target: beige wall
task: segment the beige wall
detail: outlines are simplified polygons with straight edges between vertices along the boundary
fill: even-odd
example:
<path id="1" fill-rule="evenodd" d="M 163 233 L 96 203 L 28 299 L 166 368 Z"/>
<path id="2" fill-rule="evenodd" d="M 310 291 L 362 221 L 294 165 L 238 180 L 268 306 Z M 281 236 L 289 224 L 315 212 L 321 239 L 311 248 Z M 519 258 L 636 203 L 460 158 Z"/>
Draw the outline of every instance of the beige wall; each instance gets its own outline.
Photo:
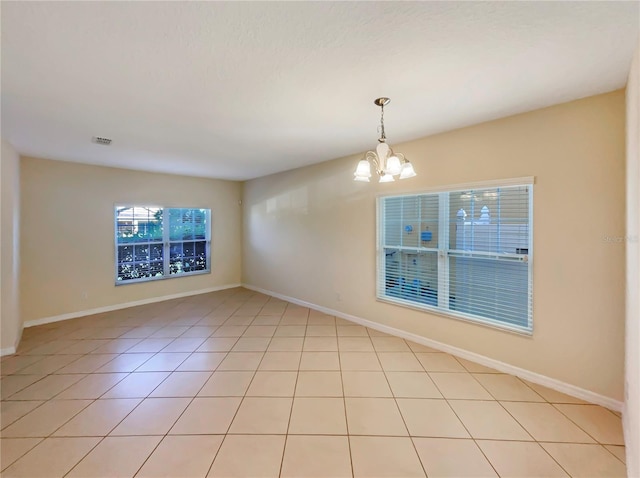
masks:
<path id="1" fill-rule="evenodd" d="M 640 43 L 632 64 L 626 91 L 627 109 L 627 225 L 626 256 L 627 264 L 626 331 L 625 386 L 626 400 L 623 420 L 627 458 L 626 462 L 629 477 L 640 476 L 640 306 L 640 140 Z"/>
<path id="2" fill-rule="evenodd" d="M 244 186 L 244 222 L 243 281 L 248 284 L 384 324 L 483 355 L 619 400 L 623 398 L 624 322 L 624 244 L 621 239 L 625 233 L 625 98 L 622 90 L 401 144 L 390 143 L 413 162 L 419 177 L 385 185 L 352 182 L 352 173 L 360 156 L 352 156 L 246 182 Z M 375 301 L 376 226 L 375 195 L 462 183 L 535 175 L 534 204 L 534 336 L 528 337 Z"/>
<path id="3" fill-rule="evenodd" d="M 20 246 L 19 234 L 20 222 L 20 181 L 19 156 L 11 145 L 3 140 L 1 144 L 0 167 L 0 193 L 1 199 L 0 220 L 0 239 L 1 243 L 0 264 L 0 293 L 0 330 L 2 354 L 13 353 L 22 332 L 22 320 L 19 307 Z"/>
<path id="4" fill-rule="evenodd" d="M 241 184 L 237 182 L 150 173 L 23 157 L 21 163 L 22 195 L 22 279 L 22 311 L 25 322 L 80 311 L 232 284 L 240 283 L 241 255 Z M 164 206 L 204 207 L 212 209 L 212 273 L 136 284 L 114 286 L 114 208 L 115 204 L 148 204 Z"/>

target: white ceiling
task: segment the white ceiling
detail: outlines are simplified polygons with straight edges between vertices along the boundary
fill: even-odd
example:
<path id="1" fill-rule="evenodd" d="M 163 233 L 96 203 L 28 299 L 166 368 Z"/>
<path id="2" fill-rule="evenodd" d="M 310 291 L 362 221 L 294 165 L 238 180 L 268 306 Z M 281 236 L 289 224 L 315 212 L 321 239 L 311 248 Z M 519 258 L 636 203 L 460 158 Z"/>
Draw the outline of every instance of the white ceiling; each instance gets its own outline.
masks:
<path id="1" fill-rule="evenodd" d="M 393 98 L 384 115 L 390 144 L 624 87 L 638 35 L 638 2 L 5 2 L 1 4 L 2 25 L 2 135 L 24 155 L 170 173 L 243 180 L 351 154 L 375 147 L 380 110 L 372 103 L 377 96 Z M 92 135 L 113 138 L 111 147 L 90 143 Z"/>

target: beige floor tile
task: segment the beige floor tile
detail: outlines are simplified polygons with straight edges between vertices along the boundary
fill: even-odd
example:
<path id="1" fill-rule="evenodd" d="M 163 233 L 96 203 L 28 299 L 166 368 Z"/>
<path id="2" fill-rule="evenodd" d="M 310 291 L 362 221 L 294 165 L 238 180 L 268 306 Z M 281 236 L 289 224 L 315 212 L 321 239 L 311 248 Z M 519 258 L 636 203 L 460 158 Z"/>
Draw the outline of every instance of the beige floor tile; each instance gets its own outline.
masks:
<path id="1" fill-rule="evenodd" d="M 254 317 L 250 316 L 232 316 L 224 322 L 225 327 L 226 326 L 248 326 L 253 323 Z"/>
<path id="2" fill-rule="evenodd" d="M 541 443 L 541 445 L 572 477 L 577 478 L 603 477 L 612 478 L 618 477 L 622 478 L 627 476 L 626 466 L 600 445 L 582 444 L 548 443 Z"/>
<path id="3" fill-rule="evenodd" d="M 79 462 L 67 476 L 69 477 L 84 478 L 105 477 L 103 478 L 132 477 L 149 456 L 160 441 L 162 437 L 146 436 L 137 436 L 135 437 L 107 437 L 94 448 L 83 460 Z"/>
<path id="4" fill-rule="evenodd" d="M 420 344 L 407 340 L 406 341 L 406 342 L 409 347 L 412 351 L 417 353 L 434 352 L 440 352 L 439 350 Z"/>
<path id="5" fill-rule="evenodd" d="M 54 397 L 86 376 L 82 374 L 69 374 L 67 375 L 49 375 L 24 389 L 11 396 L 11 400 L 47 400 Z"/>
<path id="6" fill-rule="evenodd" d="M 216 326 L 208 326 L 196 325 L 189 328 L 185 333 L 181 335 L 181 338 L 203 338 L 205 339 L 211 336 L 217 328 Z"/>
<path id="7" fill-rule="evenodd" d="M 504 441 L 492 441 L 480 440 L 476 442 L 497 472 L 502 478 L 531 477 L 566 477 L 568 476 L 558 464 L 542 449 L 538 443 L 528 442 Z"/>
<path id="8" fill-rule="evenodd" d="M 353 469 L 353 476 L 357 478 L 379 478 L 384 477 L 395 478 L 426 477 L 411 439 L 403 437 L 388 437 L 350 436 L 350 440 Z"/>
<path id="9" fill-rule="evenodd" d="M 568 442 L 577 443 L 593 443 L 594 440 L 550 404 L 544 403 L 508 402 L 501 402 L 510 414 L 538 441 Z"/>
<path id="10" fill-rule="evenodd" d="M 415 353 L 418 359 L 425 369 L 429 372 L 466 372 L 466 370 L 454 356 L 444 353 Z"/>
<path id="11" fill-rule="evenodd" d="M 209 473 L 207 477 L 232 478 L 278 478 L 284 449 L 285 436 L 267 435 L 227 435 L 217 455 Z"/>
<path id="12" fill-rule="evenodd" d="M 78 436 L 105 436 L 119 424 L 141 401 L 141 399 L 111 399 L 107 400 L 96 400 L 56 431 L 53 436 L 67 437 Z"/>
<path id="13" fill-rule="evenodd" d="M 170 431 L 170 435 L 205 434 L 223 434 L 227 432 L 241 401 L 239 397 L 199 397 L 193 400 Z"/>
<path id="14" fill-rule="evenodd" d="M 386 372 L 387 379 L 391 388 L 393 395 L 400 398 L 443 398 L 441 394 L 427 373 L 423 372 Z"/>
<path id="15" fill-rule="evenodd" d="M 244 396 L 254 375 L 254 372 L 238 371 L 224 372 L 214 372 L 210 379 L 205 384 L 198 394 L 198 396 Z"/>
<path id="16" fill-rule="evenodd" d="M 245 331 L 247 329 L 247 325 L 227 325 L 225 324 L 217 329 L 212 335 L 212 337 L 240 337 Z"/>
<path id="17" fill-rule="evenodd" d="M 166 353 L 162 352 L 155 355 L 135 370 L 137 372 L 154 372 L 173 371 L 189 357 L 190 353 Z"/>
<path id="18" fill-rule="evenodd" d="M 232 349 L 232 352 L 262 352 L 266 351 L 272 338 L 262 337 L 246 337 L 244 336 L 238 339 L 238 340 Z"/>
<path id="19" fill-rule="evenodd" d="M 61 478 L 99 442 L 101 438 L 49 438 L 44 440 L 20 459 L 3 471 L 2 478 Z"/>
<path id="20" fill-rule="evenodd" d="M 147 398 L 121 422 L 110 434 L 114 436 L 123 435 L 165 435 L 187 407 L 191 399 L 183 398 Z"/>
<path id="21" fill-rule="evenodd" d="M 217 337 L 215 338 L 210 338 L 206 339 L 204 343 L 197 349 L 197 352 L 229 352 L 233 347 L 237 341 L 237 338 L 223 338 Z"/>
<path id="22" fill-rule="evenodd" d="M 167 326 L 160 329 L 150 336 L 153 338 L 176 338 L 180 336 L 190 328 L 187 326 Z"/>
<path id="23" fill-rule="evenodd" d="M 5 400 L 18 392 L 43 379 L 46 375 L 10 375 L 12 376 L 3 377 L 0 383 L 0 395 L 2 400 Z"/>
<path id="24" fill-rule="evenodd" d="M 103 345 L 95 349 L 90 353 L 94 354 L 96 353 L 100 354 L 104 353 L 107 354 L 111 353 L 118 354 L 126 352 L 141 341 L 141 339 L 117 338 L 119 339 L 115 339 L 109 340 Z"/>
<path id="25" fill-rule="evenodd" d="M 359 325 L 352 324 L 348 325 L 338 325 L 336 328 L 338 336 L 349 337 L 363 337 L 368 338 L 369 336 L 365 327 Z"/>
<path id="26" fill-rule="evenodd" d="M 462 364 L 467 371 L 474 373 L 503 373 L 494 369 L 459 357 L 455 357 L 458 362 Z"/>
<path id="27" fill-rule="evenodd" d="M 287 430 L 292 404 L 292 398 L 265 398 L 247 397 L 243 401 L 231 425 L 230 433 L 237 434 L 285 434 Z"/>
<path id="28" fill-rule="evenodd" d="M 97 399 L 122 380 L 127 377 L 128 373 L 105 373 L 103 374 L 91 374 L 87 376 L 56 396 L 56 399 Z"/>
<path id="29" fill-rule="evenodd" d="M 621 419 L 612 412 L 602 407 L 595 405 L 586 405 L 556 404 L 555 407 L 600 443 L 614 445 L 625 445 Z"/>
<path id="30" fill-rule="evenodd" d="M 235 371 L 250 370 L 254 371 L 258 368 L 264 354 L 264 352 L 233 352 L 228 354 L 218 367 L 218 371 Z"/>
<path id="31" fill-rule="evenodd" d="M 626 453 L 625 446 L 609 445 L 605 445 L 605 448 L 618 458 L 621 462 L 626 463 Z"/>
<path id="32" fill-rule="evenodd" d="M 117 384 L 101 397 L 103 398 L 145 398 L 170 375 L 170 372 L 141 372 L 137 373 L 132 373 Z"/>
<path id="33" fill-rule="evenodd" d="M 266 352 L 259 366 L 259 370 L 290 371 L 297 371 L 298 369 L 301 357 L 301 352 Z"/>
<path id="34" fill-rule="evenodd" d="M 376 353 L 364 352 L 340 352 L 340 364 L 343 371 L 382 371 L 382 368 L 380 364 Z"/>
<path id="35" fill-rule="evenodd" d="M 588 402 L 565 394 L 538 384 L 523 380 L 527 385 L 540 395 L 546 400 L 551 403 L 559 403 L 582 404 L 588 404 Z"/>
<path id="36" fill-rule="evenodd" d="M 445 398 L 452 399 L 467 399 L 490 400 L 493 398 L 469 373 L 447 373 L 435 372 L 429 374 L 431 378 Z"/>
<path id="37" fill-rule="evenodd" d="M 403 339 L 395 337 L 385 336 L 372 336 L 371 339 L 375 349 L 378 352 L 411 352 L 407 344 Z"/>
<path id="38" fill-rule="evenodd" d="M 467 431 L 445 400 L 431 399 L 397 399 L 397 404 L 400 409 L 402 416 L 411 436 L 453 438 L 469 438 Z"/>
<path id="39" fill-rule="evenodd" d="M 275 315 L 273 316 L 257 316 L 252 323 L 252 325 L 257 326 L 277 326 L 280 321 L 280 315 Z"/>
<path id="40" fill-rule="evenodd" d="M 355 336 L 338 336 L 338 348 L 340 352 L 374 352 L 373 344 L 372 344 L 371 340 L 368 335 L 363 337 Z M 351 327 L 344 327 L 347 328 L 353 328 Z"/>
<path id="41" fill-rule="evenodd" d="M 303 352 L 299 368 L 301 370 L 323 370 L 325 371 L 340 370 L 340 360 L 337 352 Z"/>
<path id="42" fill-rule="evenodd" d="M 378 356 L 384 371 L 388 371 L 392 372 L 397 371 L 424 371 L 424 370 L 420 363 L 412 352 L 379 352 Z"/>
<path id="43" fill-rule="evenodd" d="M 373 435 L 404 436 L 408 435 L 407 429 L 394 399 L 380 398 L 345 398 L 347 416 L 348 430 L 349 434 L 354 435 Z"/>
<path id="44" fill-rule="evenodd" d="M 511 375 L 501 374 L 488 374 L 474 373 L 473 375 L 481 384 L 496 400 L 507 401 L 545 402 L 545 400 L 538 394 L 517 377 Z"/>
<path id="45" fill-rule="evenodd" d="M 269 352 L 301 352 L 303 347 L 304 337 L 274 337 L 271 341 L 267 350 Z"/>
<path id="46" fill-rule="evenodd" d="M 266 337 L 271 338 L 274 334 L 277 327 L 273 325 L 253 325 L 253 324 L 247 328 L 243 335 L 245 337 Z"/>
<path id="47" fill-rule="evenodd" d="M 144 326 L 140 327 L 137 327 L 122 335 L 119 339 L 126 338 L 141 339 L 145 339 L 149 337 L 158 330 L 160 329 L 160 327 L 150 326 Z"/>
<path id="48" fill-rule="evenodd" d="M 198 352 L 192 354 L 183 362 L 179 365 L 176 371 L 215 371 L 222 361 L 226 357 L 227 353 L 214 353 Z"/>
<path id="49" fill-rule="evenodd" d="M 291 371 L 260 371 L 256 373 L 246 394 L 248 396 L 252 396 L 293 397 L 297 378 L 297 372 Z"/>
<path id="50" fill-rule="evenodd" d="M 280 324 L 277 328 L 274 334 L 274 337 L 304 337 L 306 332 L 306 325 L 283 325 L 282 320 Z"/>
<path id="51" fill-rule="evenodd" d="M 53 373 L 70 364 L 83 357 L 82 355 L 66 355 L 59 355 L 45 356 L 45 358 L 38 361 L 29 366 L 23 368 L 17 372 L 20 375 L 45 375 Z M 39 356 L 33 356 L 39 358 Z"/>
<path id="52" fill-rule="evenodd" d="M 308 352 L 319 352 L 338 351 L 337 337 L 335 336 L 330 337 L 314 336 L 307 336 L 304 341 L 303 347 L 303 351 Z"/>
<path id="53" fill-rule="evenodd" d="M 0 401 L 0 408 L 1 413 L 0 418 L 0 422 L 1 428 L 5 428 L 30 412 L 45 402 L 43 401 Z"/>
<path id="54" fill-rule="evenodd" d="M 507 411 L 497 401 L 461 400 L 449 400 L 449 404 L 472 436 L 477 439 L 511 440 L 528 441 L 534 440 Z"/>
<path id="55" fill-rule="evenodd" d="M 327 372 L 323 371 L 302 371 L 298 373 L 298 378 L 295 393 L 296 396 L 307 397 L 343 397 L 342 379 L 340 372 L 334 371 Z"/>
<path id="56" fill-rule="evenodd" d="M 385 375 L 383 372 L 355 371 L 343 371 L 342 375 L 344 394 L 345 397 L 393 397 L 390 389 Z"/>
<path id="57" fill-rule="evenodd" d="M 310 315 L 308 319 L 307 325 L 322 326 L 333 326 L 335 329 L 336 321 L 335 317 L 328 315 L 320 315 L 312 316 Z"/>
<path id="58" fill-rule="evenodd" d="M 154 356 L 154 353 L 126 353 L 120 355 L 101 367 L 95 372 L 99 373 L 125 373 L 132 372 Z"/>
<path id="59" fill-rule="evenodd" d="M 283 326 L 306 326 L 307 322 L 307 317 L 295 316 L 289 316 L 283 315 L 280 322 L 279 329 Z"/>
<path id="60" fill-rule="evenodd" d="M 457 478 L 496 477 L 498 476 L 491 465 L 473 440 L 467 439 L 425 438 L 414 438 L 413 441 L 424 468 L 428 477 Z"/>
<path id="61" fill-rule="evenodd" d="M 66 366 L 56 371 L 55 374 L 63 374 L 92 373 L 118 356 L 117 354 L 93 354 L 89 355 L 86 355 L 78 359 Z"/>
<path id="62" fill-rule="evenodd" d="M 374 329 L 370 328 L 366 328 L 368 333 L 371 337 L 385 337 L 392 338 L 393 336 L 384 332 Z"/>
<path id="63" fill-rule="evenodd" d="M 91 400 L 50 400 L 18 420 L 3 430 L 2 437 L 44 437 L 48 436 L 58 428 L 90 404 Z"/>
<path id="64" fill-rule="evenodd" d="M 128 353 L 155 353 L 159 352 L 174 340 L 171 338 L 146 338 L 128 350 Z"/>
<path id="65" fill-rule="evenodd" d="M 206 338 L 184 337 L 177 338 L 161 351 L 164 353 L 189 352 L 193 352 L 199 348 L 204 342 Z"/>
<path id="66" fill-rule="evenodd" d="M 136 478 L 201 478 L 205 476 L 224 437 L 223 435 L 209 435 L 205 436 L 166 436 L 151 455 L 139 472 L 136 474 Z"/>
<path id="67" fill-rule="evenodd" d="M 342 398 L 314 398 L 296 397 L 294 400 L 288 432 L 289 434 L 312 435 L 347 435 L 344 401 Z"/>
<path id="68" fill-rule="evenodd" d="M 74 340 L 54 340 L 52 341 L 41 345 L 29 350 L 23 354 L 30 355 L 53 355 L 61 351 L 78 343 Z"/>
<path id="69" fill-rule="evenodd" d="M 337 332 L 336 331 L 336 325 L 315 325 L 308 323 L 306 331 L 306 337 L 327 337 L 336 336 Z"/>
<path id="70" fill-rule="evenodd" d="M 36 446 L 42 439 L 40 438 L 2 438 L 0 441 L 0 471 L 8 467 Z"/>
<path id="71" fill-rule="evenodd" d="M 307 478 L 352 477 L 348 437 L 344 436 L 288 436 L 283 460 L 281 478 Z"/>
<path id="72" fill-rule="evenodd" d="M 152 397 L 195 397 L 200 390 L 210 377 L 213 372 L 173 372 L 169 377 L 158 386 L 149 396 Z"/>
<path id="73" fill-rule="evenodd" d="M 0 363 L 0 374 L 3 376 L 10 375 L 18 372 L 21 370 L 42 360 L 48 356 L 40 356 L 14 355 L 9 357 L 5 357 Z"/>

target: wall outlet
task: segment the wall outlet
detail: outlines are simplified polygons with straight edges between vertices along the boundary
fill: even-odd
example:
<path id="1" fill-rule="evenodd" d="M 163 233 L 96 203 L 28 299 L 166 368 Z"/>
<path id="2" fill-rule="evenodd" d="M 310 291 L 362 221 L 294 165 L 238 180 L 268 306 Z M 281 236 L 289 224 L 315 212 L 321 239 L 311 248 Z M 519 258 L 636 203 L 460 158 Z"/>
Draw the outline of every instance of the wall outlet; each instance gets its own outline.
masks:
<path id="1" fill-rule="evenodd" d="M 83 291 L 81 295 L 82 299 L 83 300 L 87 300 L 88 298 L 88 293 L 87 291 Z"/>
<path id="2" fill-rule="evenodd" d="M 341 294 L 337 292 L 336 291 L 335 297 L 336 295 L 336 301 L 340 302 L 341 300 L 342 302 Z"/>

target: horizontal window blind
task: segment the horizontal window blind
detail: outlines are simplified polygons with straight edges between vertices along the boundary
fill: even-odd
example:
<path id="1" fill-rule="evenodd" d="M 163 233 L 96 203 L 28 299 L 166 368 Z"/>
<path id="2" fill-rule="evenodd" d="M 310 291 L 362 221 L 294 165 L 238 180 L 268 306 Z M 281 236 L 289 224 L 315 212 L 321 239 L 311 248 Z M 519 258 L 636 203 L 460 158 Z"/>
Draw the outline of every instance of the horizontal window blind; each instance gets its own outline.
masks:
<path id="1" fill-rule="evenodd" d="M 383 197 L 378 201 L 378 298 L 400 304 L 443 312 L 453 316 L 523 332 L 532 332 L 532 219 L 531 215 L 532 185 L 526 185 L 474 189 L 423 194 Z"/>
<path id="2" fill-rule="evenodd" d="M 199 208 L 166 208 L 151 206 L 116 206 L 115 211 L 116 275 L 116 284 L 153 280 L 187 274 L 210 272 L 210 210 Z"/>

